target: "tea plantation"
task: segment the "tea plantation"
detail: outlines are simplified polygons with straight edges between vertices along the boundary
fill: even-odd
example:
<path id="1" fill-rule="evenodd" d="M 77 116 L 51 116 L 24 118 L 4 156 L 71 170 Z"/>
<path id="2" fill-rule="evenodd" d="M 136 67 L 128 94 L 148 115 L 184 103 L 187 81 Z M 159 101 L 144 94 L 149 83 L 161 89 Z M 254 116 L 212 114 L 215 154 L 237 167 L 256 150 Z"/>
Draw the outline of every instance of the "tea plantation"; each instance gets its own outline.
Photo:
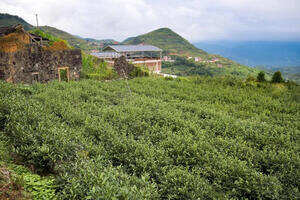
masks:
<path id="1" fill-rule="evenodd" d="M 14 165 L 22 165 L 38 176 L 37 180 L 46 180 L 38 182 L 47 184 L 47 189 L 36 190 L 32 198 L 42 199 L 37 190 L 45 193 L 44 199 L 71 199 L 119 199 L 123 200 L 150 199 L 293 199 L 299 198 L 300 163 L 299 148 L 300 116 L 299 87 L 293 85 L 247 82 L 232 78 L 193 78 L 168 79 L 160 78 L 138 78 L 128 81 L 120 81 L 102 82 L 90 80 L 83 80 L 79 82 L 39 84 L 29 86 L 0 83 L 0 127 L 1 139 L 0 152 L 1 164 L 10 162 Z"/>

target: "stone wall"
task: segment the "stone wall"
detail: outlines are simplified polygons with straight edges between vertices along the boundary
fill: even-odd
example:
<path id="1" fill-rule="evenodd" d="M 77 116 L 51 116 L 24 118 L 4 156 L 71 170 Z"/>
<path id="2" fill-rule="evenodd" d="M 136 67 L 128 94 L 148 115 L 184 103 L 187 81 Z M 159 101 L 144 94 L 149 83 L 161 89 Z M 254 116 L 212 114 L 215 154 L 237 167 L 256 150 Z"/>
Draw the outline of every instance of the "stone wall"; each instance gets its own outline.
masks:
<path id="1" fill-rule="evenodd" d="M 42 47 L 38 45 L 31 45 L 26 48 L 13 53 L 0 52 L 0 79 L 6 80 L 7 82 L 18 83 L 25 83 L 29 84 L 33 83 L 37 81 L 43 83 L 53 80 L 58 79 L 59 75 L 58 69 L 64 67 L 68 67 L 69 75 L 70 80 L 79 80 L 80 71 L 82 66 L 81 50 L 66 50 L 56 51 L 46 50 Z"/>

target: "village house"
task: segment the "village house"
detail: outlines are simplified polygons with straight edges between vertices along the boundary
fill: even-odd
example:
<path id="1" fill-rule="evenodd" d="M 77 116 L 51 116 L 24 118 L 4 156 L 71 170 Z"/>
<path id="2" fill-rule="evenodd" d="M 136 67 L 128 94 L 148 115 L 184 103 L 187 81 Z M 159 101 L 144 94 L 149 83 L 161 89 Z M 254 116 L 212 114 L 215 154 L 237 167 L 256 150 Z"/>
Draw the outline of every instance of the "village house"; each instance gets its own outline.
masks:
<path id="1" fill-rule="evenodd" d="M 169 56 L 163 56 L 162 61 L 167 62 L 175 62 L 175 60 L 171 60 L 173 59 Z"/>
<path id="2" fill-rule="evenodd" d="M 121 56 L 125 56 L 126 60 L 134 65 L 145 66 L 151 71 L 154 72 L 159 72 L 161 71 L 162 59 L 162 51 L 160 48 L 150 45 L 146 45 L 142 44 L 144 45 L 110 45 L 105 47 L 102 52 L 98 53 L 92 53 L 90 54 L 97 57 L 103 59 L 111 65 L 114 65 L 115 60 Z"/>
<path id="3" fill-rule="evenodd" d="M 47 82 L 56 79 L 60 81 L 63 80 L 67 81 L 72 80 L 78 80 L 80 71 L 82 66 L 81 51 L 79 50 L 71 49 L 63 42 L 55 42 L 50 45 L 49 40 L 25 31 L 21 25 L 15 25 L 17 26 L 5 27 L 0 27 L 0 80 L 15 83 L 23 83 L 30 84 L 36 82 L 46 83 Z"/>

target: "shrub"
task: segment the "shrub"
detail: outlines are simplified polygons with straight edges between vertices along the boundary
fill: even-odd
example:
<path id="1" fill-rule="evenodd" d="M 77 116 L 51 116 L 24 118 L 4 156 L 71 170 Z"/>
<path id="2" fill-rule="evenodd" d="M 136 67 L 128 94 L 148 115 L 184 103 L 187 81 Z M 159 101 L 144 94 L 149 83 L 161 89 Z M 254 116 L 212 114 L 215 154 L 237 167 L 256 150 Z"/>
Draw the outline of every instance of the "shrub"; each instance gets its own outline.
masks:
<path id="1" fill-rule="evenodd" d="M 41 37 L 49 39 L 50 43 L 50 45 L 52 45 L 57 42 L 58 43 L 62 42 L 63 43 L 64 43 L 66 47 L 71 48 L 70 44 L 65 40 L 63 40 L 54 36 L 39 29 L 34 29 L 30 31 L 31 33 L 41 36 Z"/>
<path id="2" fill-rule="evenodd" d="M 32 174 L 29 170 L 22 166 L 11 164 L 9 166 L 5 166 L 0 164 L 0 199 L 31 199 L 35 200 L 44 199 L 56 199 L 54 181 L 52 177 L 43 178 L 36 174 Z"/>
<path id="3" fill-rule="evenodd" d="M 255 82 L 256 80 L 256 78 L 252 76 L 248 76 L 250 77 L 247 77 L 246 81 L 249 82 Z"/>
<path id="4" fill-rule="evenodd" d="M 139 77 L 147 77 L 151 74 L 150 73 L 147 67 L 143 66 L 134 66 L 134 69 L 130 72 L 129 76 L 130 78 Z"/>
<path id="5" fill-rule="evenodd" d="M 166 80 L 173 80 L 175 79 L 171 76 L 167 76 L 163 78 Z"/>
<path id="6" fill-rule="evenodd" d="M 265 76 L 265 72 L 262 71 L 258 73 L 257 80 L 260 82 L 265 82 L 266 81 Z"/>
<path id="7" fill-rule="evenodd" d="M 95 57 L 84 53 L 82 55 L 82 66 L 81 77 L 84 78 L 98 80 L 110 80 L 118 78 L 118 76 L 114 69 L 108 66 L 106 62 Z"/>
<path id="8" fill-rule="evenodd" d="M 282 75 L 280 71 L 277 71 L 273 74 L 272 79 L 272 83 L 280 83 L 284 82 Z"/>

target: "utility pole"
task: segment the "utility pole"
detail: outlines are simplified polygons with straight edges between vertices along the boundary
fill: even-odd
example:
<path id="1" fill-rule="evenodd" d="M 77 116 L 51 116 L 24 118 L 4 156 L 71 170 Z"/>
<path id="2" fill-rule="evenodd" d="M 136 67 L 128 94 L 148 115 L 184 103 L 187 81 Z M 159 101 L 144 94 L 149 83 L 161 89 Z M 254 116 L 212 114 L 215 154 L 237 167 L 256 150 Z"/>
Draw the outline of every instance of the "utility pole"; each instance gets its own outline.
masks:
<path id="1" fill-rule="evenodd" d="M 38 18 L 38 14 L 36 14 L 36 17 L 37 29 L 39 29 Z M 42 37 L 40 37 L 40 43 L 41 47 L 43 43 L 42 41 Z"/>
<path id="2" fill-rule="evenodd" d="M 36 14 L 36 17 L 37 29 L 39 28 L 38 21 L 38 14 Z"/>

